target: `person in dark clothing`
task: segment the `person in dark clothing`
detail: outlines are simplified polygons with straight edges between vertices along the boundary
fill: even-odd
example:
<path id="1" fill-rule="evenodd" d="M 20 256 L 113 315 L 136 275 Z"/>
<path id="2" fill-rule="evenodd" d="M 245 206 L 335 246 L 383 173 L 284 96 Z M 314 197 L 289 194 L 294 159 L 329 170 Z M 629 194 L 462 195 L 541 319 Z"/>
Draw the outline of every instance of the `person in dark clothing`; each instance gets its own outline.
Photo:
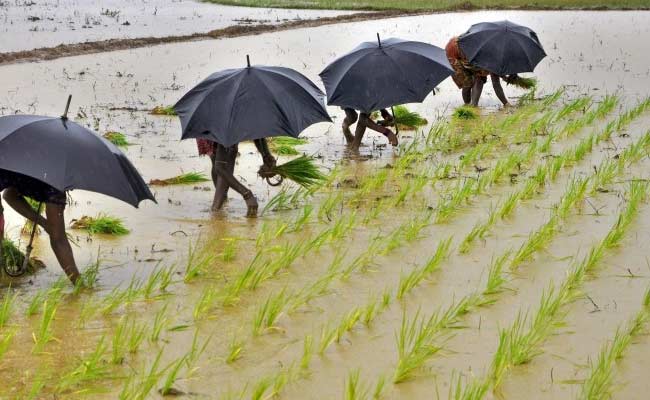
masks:
<path id="1" fill-rule="evenodd" d="M 248 208 L 247 213 L 248 218 L 257 216 L 258 206 L 257 200 L 251 191 L 235 178 L 234 171 L 237 155 L 238 157 L 238 144 L 228 147 L 223 146 L 219 143 L 203 139 L 197 139 L 197 144 L 200 155 L 209 155 L 212 164 L 211 175 L 215 188 L 215 192 L 212 206 L 212 210 L 216 211 L 221 209 L 226 201 L 229 188 L 233 188 L 237 192 L 242 195 Z M 260 170 L 262 174 L 269 176 L 274 175 L 271 171 L 276 164 L 276 160 L 271 153 L 267 143 L 265 139 L 258 139 L 253 142 L 263 158 L 263 165 Z"/>
<path id="2" fill-rule="evenodd" d="M 380 110 L 383 120 L 378 123 L 372 120 L 371 116 L 366 113 L 357 113 L 357 111 L 351 108 L 344 108 L 346 117 L 344 119 L 342 125 L 343 132 L 347 143 L 353 150 L 358 150 L 361 144 L 361 143 L 367 127 L 384 135 L 388 139 L 390 144 L 397 147 L 398 142 L 398 138 L 391 130 L 386 127 L 392 125 L 394 121 L 392 115 L 385 109 Z M 350 130 L 350 126 L 356 122 L 357 124 L 354 136 Z"/>
<path id="3" fill-rule="evenodd" d="M 487 77 L 490 76 L 495 93 L 504 106 L 510 106 L 509 102 L 504 93 L 501 83 L 502 77 L 477 67 L 470 64 L 458 45 L 458 37 L 453 37 L 448 43 L 445 48 L 447 57 L 454 71 L 452 78 L 459 89 L 461 89 L 464 103 L 478 106 L 479 100 L 481 96 L 484 84 L 487 82 Z M 511 77 L 503 77 L 507 82 Z"/>
<path id="4" fill-rule="evenodd" d="M 60 265 L 66 275 L 73 283 L 77 283 L 80 277 L 71 247 L 66 234 L 64 212 L 66 205 L 66 194 L 38 180 L 28 176 L 6 170 L 0 170 L 0 191 L 3 191 L 3 198 L 13 209 L 24 217 L 35 222 L 44 229 L 49 236 L 51 246 Z M 34 200 L 45 204 L 45 217 L 39 214 L 30 206 L 24 197 L 28 197 Z M 0 215 L 3 211 L 0 203 Z"/>

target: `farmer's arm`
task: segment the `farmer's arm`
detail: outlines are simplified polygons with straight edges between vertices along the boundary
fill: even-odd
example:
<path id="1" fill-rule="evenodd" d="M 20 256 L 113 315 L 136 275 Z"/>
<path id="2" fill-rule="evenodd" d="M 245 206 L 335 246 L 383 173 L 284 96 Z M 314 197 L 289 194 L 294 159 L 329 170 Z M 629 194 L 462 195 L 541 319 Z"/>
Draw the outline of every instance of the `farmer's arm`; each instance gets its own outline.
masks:
<path id="1" fill-rule="evenodd" d="M 260 139 L 253 140 L 257 149 L 262 156 L 264 165 L 268 167 L 274 167 L 276 164 L 276 160 L 269 149 L 268 144 L 265 138 Z"/>
<path id="2" fill-rule="evenodd" d="M 492 83 L 495 93 L 504 106 L 509 104 L 507 97 L 505 95 L 501 84 L 501 80 L 499 76 L 495 74 L 491 74 L 491 79 Z"/>
<path id="3" fill-rule="evenodd" d="M 49 233 L 47 225 L 47 220 L 43 216 L 36 213 L 19 192 L 15 188 L 11 187 L 4 190 L 3 196 L 4 200 L 17 212 L 23 216 L 23 217 L 32 221 L 35 221 Z"/>
<path id="4" fill-rule="evenodd" d="M 359 121 L 357 126 L 361 125 L 382 134 L 388 138 L 390 143 L 394 146 L 398 145 L 397 144 L 397 138 L 395 134 L 388 128 L 380 125 L 373 121 L 369 114 L 361 113 Z M 363 134 L 360 135 L 363 136 Z"/>
<path id="5" fill-rule="evenodd" d="M 476 106 L 478 106 L 479 101 L 481 96 L 484 84 L 483 79 L 479 78 L 481 77 L 476 77 L 474 81 L 474 84 L 471 91 L 471 105 Z"/>

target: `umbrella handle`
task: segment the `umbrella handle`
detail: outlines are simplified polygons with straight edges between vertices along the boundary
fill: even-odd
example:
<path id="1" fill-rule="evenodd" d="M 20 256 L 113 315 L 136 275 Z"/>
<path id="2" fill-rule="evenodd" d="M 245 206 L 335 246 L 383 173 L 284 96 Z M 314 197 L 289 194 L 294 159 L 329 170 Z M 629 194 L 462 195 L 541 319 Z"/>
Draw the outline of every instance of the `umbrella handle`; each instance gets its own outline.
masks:
<path id="1" fill-rule="evenodd" d="M 20 272 L 21 275 L 26 271 L 28 266 L 31 253 L 33 249 L 32 245 L 37 227 L 37 223 L 34 219 L 33 223 L 32 230 L 31 230 L 29 243 L 26 248 L 25 259 L 24 257 L 22 268 Z M 42 208 L 43 202 L 39 202 L 37 213 L 37 215 L 40 215 Z"/>
<path id="2" fill-rule="evenodd" d="M 281 185 L 283 182 L 285 177 L 279 176 L 278 180 L 274 182 L 271 179 L 271 177 L 267 177 L 265 178 L 267 182 L 270 186 L 276 187 Z"/>

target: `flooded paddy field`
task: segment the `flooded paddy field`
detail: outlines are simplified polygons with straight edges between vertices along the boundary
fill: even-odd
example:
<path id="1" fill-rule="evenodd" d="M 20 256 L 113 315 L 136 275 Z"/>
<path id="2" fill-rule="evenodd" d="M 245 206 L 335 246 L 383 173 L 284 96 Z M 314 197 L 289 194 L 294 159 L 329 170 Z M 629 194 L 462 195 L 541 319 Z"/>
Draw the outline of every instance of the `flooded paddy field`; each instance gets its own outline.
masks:
<path id="1" fill-rule="evenodd" d="M 592 398 L 604 393 L 620 399 L 642 399 L 648 384 L 644 377 L 649 351 L 647 331 L 650 311 L 647 247 L 650 218 L 648 176 L 650 70 L 644 42 L 650 21 L 649 12 L 480 12 L 411 17 L 329 26 L 230 39 L 174 44 L 0 67 L 1 114 L 20 112 L 59 115 L 68 93 L 73 94 L 73 118 L 99 132 L 123 131 L 131 145 L 124 150 L 148 182 L 196 170 L 208 174 L 209 160 L 197 157 L 194 141 L 179 141 L 180 125 L 175 117 L 150 115 L 149 109 L 170 105 L 199 80 L 216 70 L 244 65 L 247 53 L 255 64 L 278 64 L 297 69 L 315 81 L 326 64 L 364 40 L 373 40 L 376 33 L 431 42 L 439 46 L 477 21 L 508 18 L 536 29 L 549 55 L 535 71 L 540 83 L 534 101 L 508 86 L 507 95 L 521 97 L 519 106 L 502 110 L 489 87 L 483 99 L 480 119 L 464 121 L 449 117 L 462 100 L 450 79 L 422 104 L 408 105 L 431 122 L 420 131 L 402 132 L 402 146 L 392 150 L 379 135 L 369 134 L 359 155 L 347 154 L 340 128 L 342 111 L 330 107 L 335 123 L 314 125 L 303 136 L 309 141 L 298 150 L 315 156 L 331 179 L 310 194 L 290 186 L 270 189 L 255 173 L 261 161 L 252 144 L 241 145 L 237 173 L 268 208 L 258 219 L 246 219 L 243 199 L 231 193 L 226 209 L 212 214 L 210 183 L 153 187 L 159 204 L 142 203 L 139 210 L 95 194 L 73 191 L 67 220 L 105 213 L 121 217 L 131 233 L 115 238 L 70 229 L 78 262 L 89 278 L 97 274 L 96 286 L 76 293 L 60 281 L 61 275 L 44 234 L 38 237 L 34 251 L 49 267 L 3 288 L 0 330 L 0 398 L 158 398 L 163 394 L 197 398 L 371 399 Z M 7 209 L 9 234 L 19 242 L 24 221 Z"/>

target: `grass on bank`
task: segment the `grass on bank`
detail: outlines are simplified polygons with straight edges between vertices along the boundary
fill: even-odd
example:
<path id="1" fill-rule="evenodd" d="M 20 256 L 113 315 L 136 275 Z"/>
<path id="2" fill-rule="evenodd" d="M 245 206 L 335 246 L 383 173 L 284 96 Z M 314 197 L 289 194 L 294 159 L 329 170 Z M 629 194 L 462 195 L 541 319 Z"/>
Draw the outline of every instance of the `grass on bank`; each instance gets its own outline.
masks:
<path id="1" fill-rule="evenodd" d="M 436 11 L 455 10 L 523 8 L 528 9 L 649 9 L 650 5 L 647 0 L 622 0 L 618 1 L 608 0 L 538 0 L 533 2 L 522 0 L 411 0 L 407 1 L 401 0 L 203 0 L 212 3 L 241 6 L 286 8 L 323 9 L 359 10 L 367 10 Z"/>

